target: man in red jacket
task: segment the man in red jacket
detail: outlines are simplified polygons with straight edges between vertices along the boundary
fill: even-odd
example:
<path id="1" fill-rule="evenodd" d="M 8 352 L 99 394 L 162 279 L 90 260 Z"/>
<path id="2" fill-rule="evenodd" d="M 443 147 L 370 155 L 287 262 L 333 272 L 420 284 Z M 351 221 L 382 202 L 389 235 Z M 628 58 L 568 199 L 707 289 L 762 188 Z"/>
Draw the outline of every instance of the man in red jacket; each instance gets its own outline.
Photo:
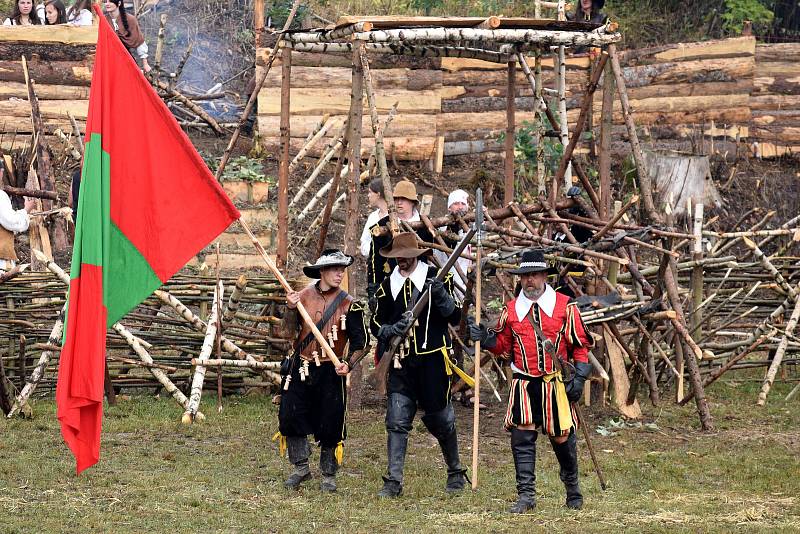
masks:
<path id="1" fill-rule="evenodd" d="M 493 353 L 510 357 L 513 376 L 504 426 L 511 432 L 511 445 L 515 464 L 518 501 L 509 511 L 522 514 L 535 507 L 535 479 L 536 441 L 539 430 L 548 436 L 560 465 L 560 477 L 566 488 L 566 505 L 573 509 L 581 508 L 583 501 L 578 482 L 578 463 L 575 431 L 577 419 L 570 404 L 580 398 L 585 380 L 589 377 L 592 368 L 588 360 L 588 351 L 592 343 L 581 318 L 577 305 L 571 298 L 552 289 L 546 282 L 548 274 L 555 274 L 555 269 L 549 267 L 541 250 L 524 251 L 520 267 L 509 272 L 520 276 L 521 289 L 516 298 L 506 304 L 494 329 L 473 322 L 468 326 L 471 341 L 481 341 L 482 346 Z M 557 355 L 566 371 L 574 367 L 574 376 L 567 382 L 551 357 L 551 351 Z"/>

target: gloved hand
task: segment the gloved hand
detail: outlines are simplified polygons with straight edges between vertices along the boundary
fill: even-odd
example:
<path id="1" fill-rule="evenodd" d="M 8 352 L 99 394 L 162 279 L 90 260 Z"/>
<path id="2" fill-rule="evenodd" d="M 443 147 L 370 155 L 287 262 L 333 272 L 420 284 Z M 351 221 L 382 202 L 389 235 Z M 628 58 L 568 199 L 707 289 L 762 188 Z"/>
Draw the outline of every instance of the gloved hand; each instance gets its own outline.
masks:
<path id="1" fill-rule="evenodd" d="M 495 332 L 491 331 L 483 324 L 476 324 L 473 317 L 467 317 L 467 329 L 469 341 L 474 342 L 479 341 L 484 348 L 490 349 L 496 346 L 497 340 Z"/>
<path id="2" fill-rule="evenodd" d="M 395 336 L 400 336 L 404 334 L 412 324 L 412 318 L 410 314 L 404 314 L 403 317 L 393 324 L 382 325 L 379 329 L 377 337 L 381 342 L 387 342 Z"/>
<path id="3" fill-rule="evenodd" d="M 443 317 L 449 317 L 454 312 L 456 304 L 455 301 L 447 291 L 442 281 L 435 278 L 430 278 L 427 281 L 431 295 L 431 303 L 436 307 Z"/>
<path id="4" fill-rule="evenodd" d="M 567 397 L 570 402 L 577 402 L 583 394 L 583 389 L 586 379 L 591 375 L 592 369 L 592 365 L 587 362 L 575 362 L 575 375 L 573 379 L 565 385 Z"/>

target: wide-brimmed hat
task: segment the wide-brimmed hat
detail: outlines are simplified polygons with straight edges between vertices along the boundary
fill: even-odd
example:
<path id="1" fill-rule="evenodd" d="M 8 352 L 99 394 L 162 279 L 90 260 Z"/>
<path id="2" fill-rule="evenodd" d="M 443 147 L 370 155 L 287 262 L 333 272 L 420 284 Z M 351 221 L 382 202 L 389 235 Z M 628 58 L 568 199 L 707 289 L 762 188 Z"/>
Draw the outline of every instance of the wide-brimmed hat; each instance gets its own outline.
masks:
<path id="1" fill-rule="evenodd" d="M 379 250 L 380 254 L 386 258 L 416 258 L 430 250 L 418 247 L 417 236 L 414 232 L 404 232 L 395 235 L 389 244 Z"/>
<path id="2" fill-rule="evenodd" d="M 404 198 L 410 200 L 414 202 L 418 202 L 418 198 L 416 188 L 413 182 L 406 180 L 400 180 L 395 186 L 393 192 L 393 198 Z"/>
<path id="3" fill-rule="evenodd" d="M 509 273 L 518 275 L 541 272 L 545 272 L 548 274 L 557 274 L 558 272 L 554 267 L 550 266 L 546 260 L 542 251 L 537 249 L 530 249 L 523 252 L 522 258 L 519 266 L 515 269 L 509 269 Z"/>
<path id="4" fill-rule="evenodd" d="M 303 273 L 310 278 L 317 279 L 321 279 L 320 271 L 325 268 L 340 266 L 347 267 L 351 265 L 354 261 L 354 257 L 346 254 L 337 249 L 326 249 L 314 264 L 302 267 Z"/>

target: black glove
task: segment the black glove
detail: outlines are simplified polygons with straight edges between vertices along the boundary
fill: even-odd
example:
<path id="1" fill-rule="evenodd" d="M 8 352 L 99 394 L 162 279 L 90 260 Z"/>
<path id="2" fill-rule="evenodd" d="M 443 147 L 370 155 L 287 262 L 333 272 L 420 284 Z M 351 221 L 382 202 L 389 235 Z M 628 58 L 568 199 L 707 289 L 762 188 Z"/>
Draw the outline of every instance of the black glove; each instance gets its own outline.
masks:
<path id="1" fill-rule="evenodd" d="M 467 317 L 467 329 L 469 341 L 474 342 L 479 341 L 484 348 L 490 349 L 496 346 L 497 340 L 495 332 L 491 331 L 483 324 L 476 324 L 473 317 Z"/>
<path id="2" fill-rule="evenodd" d="M 403 336 L 412 323 L 412 317 L 407 312 L 403 317 L 393 324 L 382 325 L 379 329 L 377 336 L 380 341 L 386 342 L 396 336 Z"/>
<path id="3" fill-rule="evenodd" d="M 447 291 L 442 281 L 436 278 L 430 278 L 427 281 L 431 295 L 432 304 L 437 308 L 443 317 L 449 317 L 454 312 L 456 305 L 455 301 Z"/>
<path id="4" fill-rule="evenodd" d="M 592 370 L 592 366 L 590 363 L 576 362 L 575 365 L 575 375 L 573 379 L 566 384 L 566 391 L 567 397 L 570 402 L 577 402 L 583 394 L 583 388 L 586 380 L 591 374 Z"/>

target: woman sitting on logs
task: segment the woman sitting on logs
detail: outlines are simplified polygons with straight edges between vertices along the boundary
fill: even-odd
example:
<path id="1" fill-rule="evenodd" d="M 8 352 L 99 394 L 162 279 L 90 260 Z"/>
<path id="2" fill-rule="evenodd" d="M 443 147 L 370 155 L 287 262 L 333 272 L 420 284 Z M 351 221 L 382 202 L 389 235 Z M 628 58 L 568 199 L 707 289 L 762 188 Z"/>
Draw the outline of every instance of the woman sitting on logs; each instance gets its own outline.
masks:
<path id="1" fill-rule="evenodd" d="M 66 8 L 61 0 L 48 0 L 45 4 L 45 25 L 67 24 Z"/>
<path id="2" fill-rule="evenodd" d="M 148 55 L 148 48 L 135 16 L 126 12 L 123 0 L 104 0 L 104 10 L 107 18 L 114 28 L 121 41 L 131 53 L 135 52 L 135 56 L 141 60 L 143 69 L 146 74 L 152 69 L 147 61 Z"/>
<path id="3" fill-rule="evenodd" d="M 34 7 L 33 0 L 16 0 L 11 17 L 4 19 L 3 26 L 32 25 L 38 25 L 43 24 Z"/>
<path id="4" fill-rule="evenodd" d="M 72 25 L 77 26 L 91 26 L 93 22 L 93 18 L 91 8 L 92 0 L 76 0 L 74 4 L 69 9 L 67 12 L 67 22 Z"/>

